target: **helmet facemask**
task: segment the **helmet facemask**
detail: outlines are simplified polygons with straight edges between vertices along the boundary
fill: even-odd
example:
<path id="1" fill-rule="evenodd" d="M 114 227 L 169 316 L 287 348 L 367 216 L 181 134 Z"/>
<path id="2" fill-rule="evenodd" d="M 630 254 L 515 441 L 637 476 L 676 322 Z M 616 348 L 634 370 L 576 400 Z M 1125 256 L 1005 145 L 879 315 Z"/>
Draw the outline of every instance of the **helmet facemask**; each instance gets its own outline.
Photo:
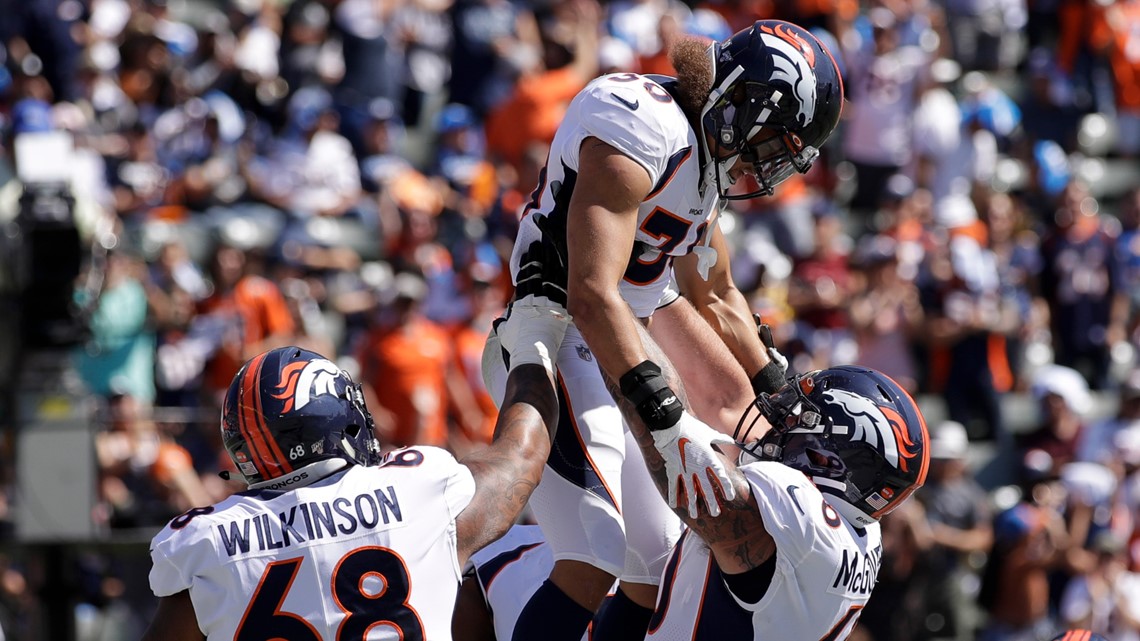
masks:
<path id="1" fill-rule="evenodd" d="M 806 144 L 781 121 L 781 101 L 787 98 L 780 89 L 763 83 L 741 79 L 745 69 L 737 65 L 717 87 L 713 88 L 701 114 L 701 121 L 704 133 L 701 137 L 701 147 L 705 164 L 704 188 L 714 184 L 720 197 L 726 200 L 741 200 L 771 195 L 776 187 L 794 173 L 806 173 L 820 153 L 817 148 Z M 742 194 L 729 194 L 735 181 L 729 173 L 738 160 L 746 164 L 759 185 L 758 189 Z M 714 69 L 722 47 L 714 42 L 709 49 Z"/>
<path id="2" fill-rule="evenodd" d="M 777 461 L 802 472 L 809 477 L 826 497 L 828 502 L 851 523 L 857 526 L 867 526 L 898 506 L 917 486 L 894 477 L 871 447 L 855 447 L 849 438 L 836 436 L 832 419 L 811 397 L 815 389 L 814 373 L 794 377 L 784 388 L 772 395 L 761 394 L 744 414 L 738 424 L 734 437 L 744 453 L 760 460 Z M 772 427 L 763 437 L 748 442 L 753 429 L 762 424 L 761 417 Z"/>

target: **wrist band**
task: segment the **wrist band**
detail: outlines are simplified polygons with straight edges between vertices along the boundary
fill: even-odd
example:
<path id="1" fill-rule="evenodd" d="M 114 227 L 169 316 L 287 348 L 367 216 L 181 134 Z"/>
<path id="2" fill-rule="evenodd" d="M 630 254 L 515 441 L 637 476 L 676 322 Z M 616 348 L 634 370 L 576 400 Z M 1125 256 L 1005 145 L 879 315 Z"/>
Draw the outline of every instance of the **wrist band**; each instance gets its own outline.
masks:
<path id="1" fill-rule="evenodd" d="M 753 376 L 750 380 L 753 391 L 758 395 L 762 393 L 768 394 L 772 394 L 778 391 L 786 384 L 785 371 L 775 360 L 770 360 L 769 363 Z"/>
<path id="2" fill-rule="evenodd" d="M 662 375 L 660 367 L 647 359 L 620 377 L 619 384 L 623 396 L 634 406 L 640 417 L 650 431 L 659 431 L 673 427 L 680 419 L 684 411 L 684 406 L 680 399 L 666 383 Z"/>

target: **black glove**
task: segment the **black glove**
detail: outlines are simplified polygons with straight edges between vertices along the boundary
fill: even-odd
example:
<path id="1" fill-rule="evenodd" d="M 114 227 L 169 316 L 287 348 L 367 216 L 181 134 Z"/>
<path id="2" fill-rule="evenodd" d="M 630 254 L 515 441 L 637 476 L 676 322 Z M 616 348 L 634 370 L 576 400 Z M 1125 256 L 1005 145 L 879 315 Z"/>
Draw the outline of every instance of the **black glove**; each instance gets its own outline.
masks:
<path id="1" fill-rule="evenodd" d="M 770 326 L 763 322 L 759 314 L 753 314 L 753 319 L 757 326 L 758 335 L 768 354 L 770 362 L 756 374 L 751 379 L 753 391 L 758 394 L 764 393 L 771 394 L 783 387 L 786 382 L 786 374 L 788 367 L 788 361 L 778 350 L 775 346 Z"/>
<path id="2" fill-rule="evenodd" d="M 528 296 L 543 297 L 565 308 L 567 304 L 567 292 L 568 270 L 566 261 L 553 242 L 545 238 L 531 243 L 521 257 L 519 269 L 516 280 L 515 300 L 521 300 Z"/>

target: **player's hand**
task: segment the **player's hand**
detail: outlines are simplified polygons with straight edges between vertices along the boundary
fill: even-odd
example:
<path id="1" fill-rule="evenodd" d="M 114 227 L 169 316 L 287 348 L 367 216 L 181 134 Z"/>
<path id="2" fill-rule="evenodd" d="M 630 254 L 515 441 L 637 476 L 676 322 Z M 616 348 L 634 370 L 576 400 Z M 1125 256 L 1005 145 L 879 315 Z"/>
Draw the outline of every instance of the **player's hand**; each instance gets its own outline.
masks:
<path id="1" fill-rule="evenodd" d="M 756 323 L 759 337 L 770 359 L 776 362 L 786 374 L 789 364 L 786 357 L 776 348 L 770 326 L 762 321 L 761 317 L 757 314 L 753 314 L 754 323 Z"/>
<path id="2" fill-rule="evenodd" d="M 685 411 L 678 422 L 671 428 L 650 432 L 666 466 L 666 475 L 669 481 L 667 502 L 671 508 L 677 508 L 679 494 L 682 488 L 687 498 L 687 510 L 691 518 L 698 518 L 698 497 L 703 500 L 710 516 L 717 517 L 720 513 L 720 500 L 713 487 L 719 488 L 721 496 L 727 501 L 735 498 L 735 489 L 724 462 L 713 447 L 714 444 L 735 444 L 732 439 L 706 425 Z"/>
<path id="3" fill-rule="evenodd" d="M 496 325 L 496 332 L 502 346 L 509 354 L 509 370 L 523 364 L 541 364 L 552 376 L 558 352 L 571 318 L 563 306 L 543 296 L 528 295 L 511 303 L 506 319 Z"/>
<path id="4" fill-rule="evenodd" d="M 520 258 L 518 272 L 516 276 L 515 297 L 517 301 L 531 296 L 544 298 L 563 307 L 567 305 L 566 285 L 568 278 L 568 267 L 563 257 L 553 243 L 544 238 L 532 242 L 522 254 Z"/>

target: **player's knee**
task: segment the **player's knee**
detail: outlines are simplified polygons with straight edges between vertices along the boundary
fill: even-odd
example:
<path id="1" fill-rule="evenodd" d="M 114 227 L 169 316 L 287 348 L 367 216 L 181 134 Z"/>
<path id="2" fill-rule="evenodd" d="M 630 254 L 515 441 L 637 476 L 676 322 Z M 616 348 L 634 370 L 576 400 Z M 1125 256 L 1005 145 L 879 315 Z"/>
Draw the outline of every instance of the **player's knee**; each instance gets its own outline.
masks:
<path id="1" fill-rule="evenodd" d="M 555 562 L 554 567 L 551 572 L 550 580 L 573 600 L 588 609 L 595 611 L 615 583 L 617 576 L 586 562 L 573 560 L 560 560 Z"/>

